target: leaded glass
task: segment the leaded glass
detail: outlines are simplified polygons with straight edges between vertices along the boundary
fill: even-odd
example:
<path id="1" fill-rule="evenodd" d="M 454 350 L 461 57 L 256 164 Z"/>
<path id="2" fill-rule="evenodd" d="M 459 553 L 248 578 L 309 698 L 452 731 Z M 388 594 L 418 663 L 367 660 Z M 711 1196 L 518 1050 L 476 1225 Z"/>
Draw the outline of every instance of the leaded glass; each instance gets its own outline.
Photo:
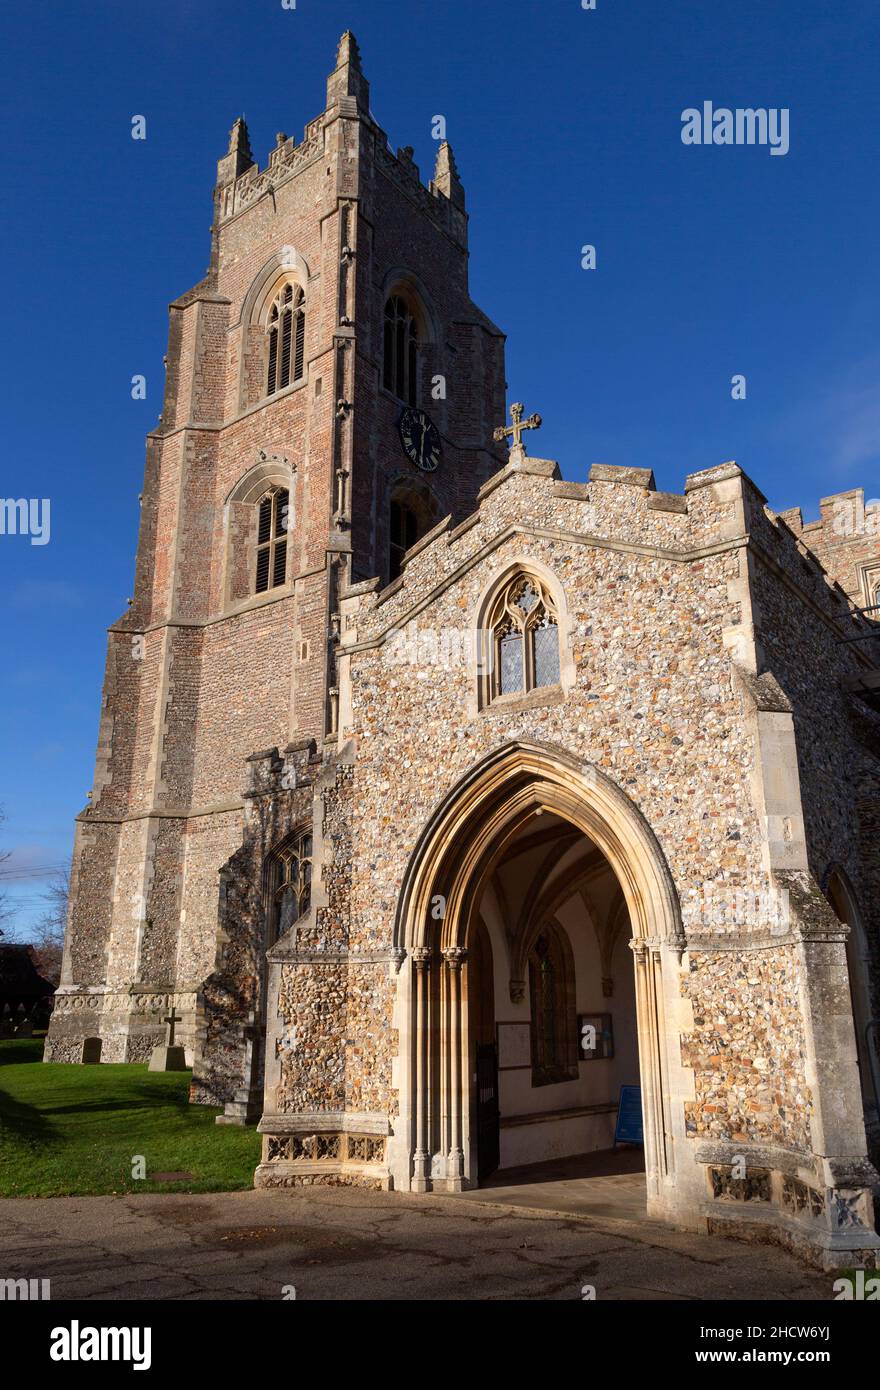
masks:
<path id="1" fill-rule="evenodd" d="M 545 625 L 536 628 L 533 635 L 534 649 L 535 685 L 538 687 L 558 684 L 560 680 L 560 667 L 558 629 L 556 625 L 545 621 Z"/>
<path id="2" fill-rule="evenodd" d="M 521 591 L 515 600 L 516 606 L 526 614 L 530 613 L 540 601 L 540 597 L 530 583 L 526 582 Z"/>
<path id="3" fill-rule="evenodd" d="M 297 837 L 288 850 L 279 853 L 278 885 L 275 891 L 275 937 L 282 936 L 310 907 L 312 837 L 304 834 Z"/>
<path id="4" fill-rule="evenodd" d="M 537 688 L 561 684 L 561 666 L 557 612 L 553 599 L 542 581 L 534 575 L 520 572 L 513 575 L 499 592 L 489 613 L 489 627 L 493 634 L 496 663 L 484 687 L 489 697 L 517 693 L 527 693 Z"/>
<path id="5" fill-rule="evenodd" d="M 502 637 L 499 644 L 500 654 L 500 681 L 502 694 L 521 692 L 523 688 L 523 644 L 520 632 L 512 632 Z"/>
<path id="6" fill-rule="evenodd" d="M 542 1066 L 549 1070 L 557 1065 L 556 1008 L 556 987 L 554 966 L 548 952 L 540 961 L 541 1019 L 541 1034 L 542 1054 L 540 1060 Z M 545 951 L 549 950 L 546 943 L 542 943 Z"/>

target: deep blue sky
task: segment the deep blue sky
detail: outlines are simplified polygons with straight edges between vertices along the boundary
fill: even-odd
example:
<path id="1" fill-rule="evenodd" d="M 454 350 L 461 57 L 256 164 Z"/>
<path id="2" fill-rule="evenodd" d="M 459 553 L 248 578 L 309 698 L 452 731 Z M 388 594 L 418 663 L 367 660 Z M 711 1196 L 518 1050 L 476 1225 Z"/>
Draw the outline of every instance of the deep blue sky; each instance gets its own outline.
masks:
<path id="1" fill-rule="evenodd" d="M 50 497 L 53 535 L 45 547 L 0 535 L 3 634 L 0 799 L 9 817 L 0 837 L 20 867 L 58 864 L 69 854 L 74 817 L 91 785 L 106 628 L 124 609 L 132 584 L 145 435 L 160 411 L 168 302 L 203 277 L 208 258 L 212 178 L 234 117 L 246 113 L 256 159 L 263 165 L 278 129 L 297 134 L 320 111 L 339 33 L 351 26 L 360 42 L 375 115 L 395 147 L 412 143 L 425 180 L 433 167 L 432 115 L 444 114 L 469 199 L 472 296 L 507 333 L 510 392 L 546 420 L 530 451 L 559 459 L 566 478 L 582 479 L 592 461 L 654 467 L 659 487 L 680 491 L 686 473 L 735 457 L 775 505 L 817 514 L 818 497 L 858 485 L 879 494 L 880 420 L 877 278 L 880 9 L 874 0 L 600 0 L 590 13 L 574 0 L 299 0 L 293 12 L 270 0 L 158 0 L 137 4 L 7 0 L 0 20 L 5 326 L 0 377 L 6 387 L 0 497 Z M 705 100 L 720 106 L 789 107 L 792 149 L 784 158 L 758 147 L 684 147 L 680 112 Z M 21 936 L 38 913 L 39 878 L 12 880 Z M 597 245 L 598 270 L 581 270 L 580 247 Z M 730 400 L 730 377 L 747 375 L 747 400 Z M 147 401 L 129 397 L 133 373 L 147 375 Z M 129 138 L 134 114 L 147 118 L 147 141 Z"/>

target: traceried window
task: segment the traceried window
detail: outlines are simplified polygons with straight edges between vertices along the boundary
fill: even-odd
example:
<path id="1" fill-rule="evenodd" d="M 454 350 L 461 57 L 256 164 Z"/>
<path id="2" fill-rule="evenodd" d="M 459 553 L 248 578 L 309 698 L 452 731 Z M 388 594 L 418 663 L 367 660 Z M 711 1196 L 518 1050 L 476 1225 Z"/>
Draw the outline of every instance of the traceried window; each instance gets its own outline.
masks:
<path id="1" fill-rule="evenodd" d="M 560 660 L 558 618 L 554 604 L 543 584 L 532 575 L 520 574 L 508 583 L 497 599 L 490 613 L 488 626 L 492 652 L 491 697 L 528 692 L 537 688 L 555 685 L 560 682 Z"/>
<path id="2" fill-rule="evenodd" d="M 288 283 L 280 292 L 272 304 L 267 325 L 268 341 L 267 395 L 271 396 L 304 376 L 305 313 L 303 292 L 301 288 Z"/>
<path id="3" fill-rule="evenodd" d="M 384 325 L 384 352 L 383 385 L 401 400 L 413 406 L 417 404 L 419 347 L 417 323 L 407 303 L 401 295 L 394 295 L 386 302 Z"/>
<path id="4" fill-rule="evenodd" d="M 273 897 L 273 925 L 271 934 L 273 941 L 279 938 L 309 909 L 311 892 L 312 852 L 312 839 L 310 834 L 303 832 L 276 854 L 276 867 Z"/>
<path id="5" fill-rule="evenodd" d="M 284 584 L 286 580 L 288 515 L 289 511 L 289 491 L 281 488 L 271 488 L 258 504 L 256 572 L 255 579 L 255 593 L 261 593 Z"/>
<path id="6" fill-rule="evenodd" d="M 576 1019 L 571 1018 L 570 993 L 566 957 L 557 933 L 547 926 L 539 934 L 529 955 L 529 970 L 532 1086 L 553 1084 L 577 1077 L 577 1066 L 572 1064 L 572 1024 L 576 1029 Z"/>

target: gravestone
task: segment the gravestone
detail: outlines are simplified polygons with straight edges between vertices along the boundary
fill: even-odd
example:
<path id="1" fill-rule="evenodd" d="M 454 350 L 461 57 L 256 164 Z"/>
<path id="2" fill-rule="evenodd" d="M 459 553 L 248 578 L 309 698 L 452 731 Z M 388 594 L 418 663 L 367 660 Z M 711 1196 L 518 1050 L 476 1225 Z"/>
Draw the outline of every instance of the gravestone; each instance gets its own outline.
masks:
<path id="1" fill-rule="evenodd" d="M 169 1025 L 169 1034 L 166 1044 L 157 1046 L 153 1049 L 147 1070 L 154 1071 L 178 1071 L 187 1070 L 187 1066 L 184 1048 L 174 1043 L 176 1024 L 182 1021 L 181 1017 L 176 1015 L 176 1010 L 172 1007 L 171 1013 L 162 1020 Z"/>
<path id="2" fill-rule="evenodd" d="M 96 1064 L 101 1062 L 102 1039 L 97 1037 L 88 1037 L 83 1040 L 81 1060 L 82 1064 Z"/>

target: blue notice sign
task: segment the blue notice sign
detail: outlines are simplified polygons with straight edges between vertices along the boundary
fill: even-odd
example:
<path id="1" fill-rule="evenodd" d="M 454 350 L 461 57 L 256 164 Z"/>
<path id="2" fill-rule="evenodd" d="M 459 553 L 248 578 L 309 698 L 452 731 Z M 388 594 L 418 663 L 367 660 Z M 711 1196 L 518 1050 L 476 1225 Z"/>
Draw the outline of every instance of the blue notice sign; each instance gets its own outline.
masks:
<path id="1" fill-rule="evenodd" d="M 623 1085 L 620 1089 L 619 1101 L 614 1141 L 615 1147 L 619 1142 L 639 1144 L 643 1144 L 643 1123 L 640 1088 L 638 1085 Z"/>

